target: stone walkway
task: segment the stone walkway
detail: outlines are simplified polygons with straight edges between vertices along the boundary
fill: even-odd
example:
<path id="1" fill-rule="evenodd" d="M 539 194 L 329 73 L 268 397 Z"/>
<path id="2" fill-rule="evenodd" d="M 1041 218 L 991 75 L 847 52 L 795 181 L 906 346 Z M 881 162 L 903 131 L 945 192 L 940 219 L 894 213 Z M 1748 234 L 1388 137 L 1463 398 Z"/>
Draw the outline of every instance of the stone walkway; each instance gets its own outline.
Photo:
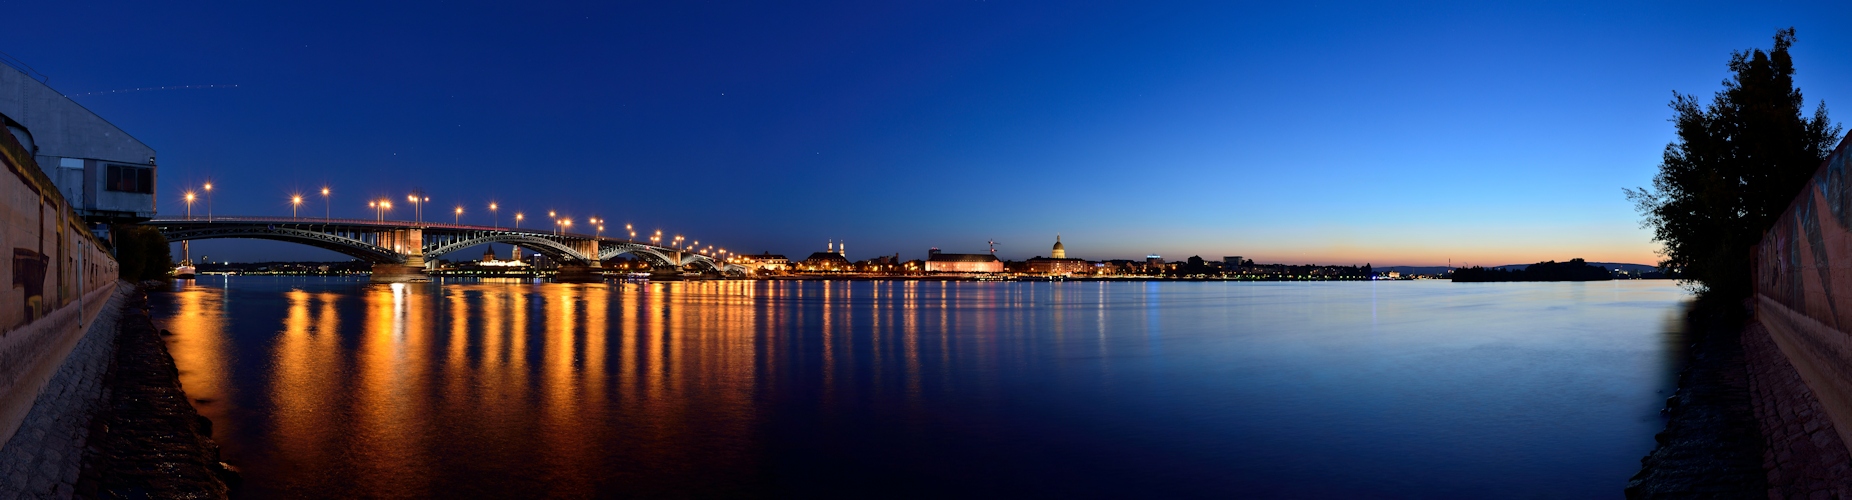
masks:
<path id="1" fill-rule="evenodd" d="M 123 283 L 111 297 L 35 401 L 31 410 L 15 435 L 0 448 L 0 500 L 50 498 L 72 498 L 80 472 L 83 449 L 90 433 L 89 426 L 105 398 L 103 380 L 114 353 L 117 327 L 125 297 L 134 287 Z"/>
<path id="2" fill-rule="evenodd" d="M 1754 408 L 1766 443 L 1763 459 L 1771 498 L 1852 498 L 1852 458 L 1817 399 L 1759 321 L 1751 323 L 1743 334 L 1742 341 Z"/>

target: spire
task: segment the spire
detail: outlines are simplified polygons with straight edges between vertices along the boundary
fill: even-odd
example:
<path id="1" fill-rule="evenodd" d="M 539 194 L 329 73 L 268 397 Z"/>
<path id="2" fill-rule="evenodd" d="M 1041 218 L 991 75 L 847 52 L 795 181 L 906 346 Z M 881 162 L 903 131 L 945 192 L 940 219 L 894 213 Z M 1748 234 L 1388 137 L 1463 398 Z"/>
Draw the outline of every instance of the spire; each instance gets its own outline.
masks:
<path id="1" fill-rule="evenodd" d="M 833 239 L 829 240 L 828 241 L 828 251 L 834 252 L 835 246 Z"/>
<path id="2" fill-rule="evenodd" d="M 837 246 L 837 253 L 845 257 L 846 259 L 846 240 Z"/>

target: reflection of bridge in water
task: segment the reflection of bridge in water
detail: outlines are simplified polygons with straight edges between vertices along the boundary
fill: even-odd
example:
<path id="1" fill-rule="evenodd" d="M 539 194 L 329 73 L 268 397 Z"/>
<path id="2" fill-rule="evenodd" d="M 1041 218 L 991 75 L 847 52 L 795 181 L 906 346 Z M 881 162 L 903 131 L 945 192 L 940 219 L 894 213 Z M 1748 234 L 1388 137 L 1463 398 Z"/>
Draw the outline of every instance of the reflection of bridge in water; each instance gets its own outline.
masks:
<path id="1" fill-rule="evenodd" d="M 228 238 L 265 239 L 303 244 L 335 251 L 373 264 L 373 282 L 427 281 L 426 260 L 469 247 L 492 243 L 505 243 L 536 251 L 561 264 L 557 279 L 565 281 L 593 281 L 602 279 L 603 263 L 626 253 L 650 264 L 660 274 L 676 274 L 687 270 L 741 275 L 745 268 L 682 249 L 645 244 L 618 238 L 539 230 L 467 225 L 364 220 L 275 217 L 234 217 L 218 216 L 207 219 L 155 219 L 142 224 L 156 228 L 170 241 Z"/>

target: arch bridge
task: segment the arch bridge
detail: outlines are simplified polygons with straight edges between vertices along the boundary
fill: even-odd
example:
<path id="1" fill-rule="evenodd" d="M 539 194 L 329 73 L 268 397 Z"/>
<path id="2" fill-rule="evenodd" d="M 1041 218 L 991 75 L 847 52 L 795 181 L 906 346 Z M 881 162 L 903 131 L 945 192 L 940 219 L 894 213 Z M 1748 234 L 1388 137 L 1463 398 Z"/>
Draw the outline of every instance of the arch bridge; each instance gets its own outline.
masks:
<path id="1" fill-rule="evenodd" d="M 532 250 L 561 264 L 561 276 L 579 276 L 599 281 L 603 263 L 628 253 L 663 273 L 692 269 L 740 276 L 746 269 L 686 250 L 593 235 L 501 227 L 395 221 L 277 217 L 236 217 L 218 216 L 209 218 L 155 219 L 141 224 L 155 228 L 170 241 L 228 238 L 264 239 L 302 244 L 334 251 L 373 264 L 375 282 L 429 281 L 424 271 L 427 261 L 464 248 L 491 243 L 504 243 Z"/>

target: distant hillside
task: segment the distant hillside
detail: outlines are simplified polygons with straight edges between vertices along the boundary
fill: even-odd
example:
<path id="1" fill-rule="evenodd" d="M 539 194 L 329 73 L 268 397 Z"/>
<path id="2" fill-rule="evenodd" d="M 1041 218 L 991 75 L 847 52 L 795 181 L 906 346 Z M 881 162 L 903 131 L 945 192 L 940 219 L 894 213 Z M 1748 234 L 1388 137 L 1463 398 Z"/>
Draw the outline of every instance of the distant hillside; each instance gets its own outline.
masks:
<path id="1" fill-rule="evenodd" d="M 1377 272 L 1388 272 L 1393 271 L 1405 274 L 1430 275 L 1444 274 L 1453 268 L 1445 266 L 1385 266 L 1372 268 Z M 1598 266 L 1611 271 L 1617 269 L 1632 273 L 1641 273 L 1659 270 L 1653 265 L 1601 262 L 1592 262 L 1588 265 Z M 1514 270 L 1522 270 L 1532 264 L 1515 264 L 1492 267 L 1487 269 Z"/>
<path id="2" fill-rule="evenodd" d="M 1619 270 L 1631 273 L 1641 273 L 1658 270 L 1657 266 L 1653 265 L 1601 262 L 1589 262 L 1588 265 L 1596 266 L 1610 271 Z M 1511 265 L 1497 266 L 1488 269 L 1513 270 L 1522 270 L 1532 264 L 1515 264 Z"/>

